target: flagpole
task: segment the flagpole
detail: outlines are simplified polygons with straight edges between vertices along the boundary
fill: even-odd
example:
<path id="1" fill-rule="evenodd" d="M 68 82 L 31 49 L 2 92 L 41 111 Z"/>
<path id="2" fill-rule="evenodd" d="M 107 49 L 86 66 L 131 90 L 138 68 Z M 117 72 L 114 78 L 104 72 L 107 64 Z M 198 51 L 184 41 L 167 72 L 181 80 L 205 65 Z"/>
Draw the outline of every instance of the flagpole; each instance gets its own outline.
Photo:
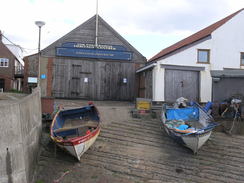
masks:
<path id="1" fill-rule="evenodd" d="M 96 0 L 96 26 L 95 39 L 95 47 L 99 46 L 98 45 L 98 0 Z"/>

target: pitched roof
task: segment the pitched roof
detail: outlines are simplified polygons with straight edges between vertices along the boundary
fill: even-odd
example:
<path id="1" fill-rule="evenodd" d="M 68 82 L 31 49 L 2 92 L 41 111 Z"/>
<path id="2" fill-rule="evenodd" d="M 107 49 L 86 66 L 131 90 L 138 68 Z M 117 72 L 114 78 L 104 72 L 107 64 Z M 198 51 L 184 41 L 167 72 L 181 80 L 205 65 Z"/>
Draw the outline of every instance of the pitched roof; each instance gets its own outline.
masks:
<path id="1" fill-rule="evenodd" d="M 9 52 L 13 52 L 12 53 L 21 64 L 24 65 L 23 56 L 23 52 L 20 46 L 18 45 L 9 44 L 5 44 L 5 46 L 11 51 Z"/>
<path id="2" fill-rule="evenodd" d="M 146 61 L 146 58 L 135 48 L 125 39 L 114 29 L 100 16 L 98 14 L 98 19 L 99 23 L 101 23 L 116 37 L 126 46 L 135 52 L 137 55 L 141 57 Z M 77 30 L 82 29 L 87 25 L 91 23 L 96 21 L 96 15 L 95 15 L 89 19 L 71 31 L 53 43 L 42 50 L 40 51 L 45 54 L 49 49 L 53 49 L 54 47 L 60 43 L 65 41 L 68 36 L 74 34 Z"/>
<path id="3" fill-rule="evenodd" d="M 205 28 L 190 36 L 168 47 L 164 49 L 150 59 L 149 58 L 149 62 L 157 59 L 173 52 L 183 47 L 193 43 L 202 39 L 210 35 L 214 31 L 224 24 L 236 15 L 243 10 L 244 10 L 244 8 L 228 16 L 221 20 L 220 20 L 213 24 Z"/>

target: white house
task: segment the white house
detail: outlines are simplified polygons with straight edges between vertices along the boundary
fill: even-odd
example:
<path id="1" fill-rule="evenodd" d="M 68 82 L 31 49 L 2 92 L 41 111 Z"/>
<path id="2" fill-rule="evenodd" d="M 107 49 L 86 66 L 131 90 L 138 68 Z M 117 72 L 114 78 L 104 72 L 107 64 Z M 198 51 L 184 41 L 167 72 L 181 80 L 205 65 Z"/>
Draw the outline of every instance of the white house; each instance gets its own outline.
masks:
<path id="1" fill-rule="evenodd" d="M 149 60 L 147 65 L 137 70 L 140 81 L 144 81 L 143 86 L 138 88 L 145 90 L 140 97 L 151 96 L 153 101 L 173 101 L 177 98 L 182 96 L 192 100 L 196 100 L 200 102 L 214 101 L 221 100 L 231 95 L 240 94 L 244 95 L 244 8 L 194 34 L 161 51 Z M 146 77 L 148 72 L 150 72 L 151 84 L 149 84 L 148 79 L 142 77 Z M 150 85 L 150 89 L 146 87 Z"/>

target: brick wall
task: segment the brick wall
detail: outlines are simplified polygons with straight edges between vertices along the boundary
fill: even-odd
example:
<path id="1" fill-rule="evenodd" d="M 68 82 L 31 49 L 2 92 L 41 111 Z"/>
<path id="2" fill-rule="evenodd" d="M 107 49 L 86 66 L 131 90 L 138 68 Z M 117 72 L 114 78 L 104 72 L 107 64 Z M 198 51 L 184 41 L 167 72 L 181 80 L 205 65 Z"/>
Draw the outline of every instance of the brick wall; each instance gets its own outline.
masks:
<path id="1" fill-rule="evenodd" d="M 41 100 L 42 106 L 42 113 L 45 113 L 52 114 L 54 110 L 54 98 L 52 96 L 52 80 L 53 64 L 53 58 L 48 58 L 47 69 L 47 80 L 46 91 L 46 95 L 44 98 L 43 96 Z"/>
<path id="2" fill-rule="evenodd" d="M 46 92 L 47 97 L 51 97 L 52 95 L 52 79 L 53 65 L 53 58 L 48 58 L 47 71 L 47 94 Z"/>
<path id="3" fill-rule="evenodd" d="M 54 110 L 54 98 L 50 97 L 42 97 L 41 99 L 42 109 L 42 113 L 45 113 L 52 114 Z"/>
<path id="4" fill-rule="evenodd" d="M 24 68 L 24 83 L 23 90 L 26 94 L 27 93 L 29 92 L 28 87 L 28 73 L 29 65 L 29 61 L 27 57 L 25 57 L 24 60 L 25 65 Z"/>
<path id="5" fill-rule="evenodd" d="M 4 79 L 5 87 L 4 85 L 4 90 L 7 91 L 11 90 L 13 88 L 14 72 L 14 65 L 15 57 L 4 44 L 3 44 L 0 39 L 0 58 L 8 58 L 9 60 L 9 66 L 7 67 L 0 67 L 0 78 L 3 79 Z"/>

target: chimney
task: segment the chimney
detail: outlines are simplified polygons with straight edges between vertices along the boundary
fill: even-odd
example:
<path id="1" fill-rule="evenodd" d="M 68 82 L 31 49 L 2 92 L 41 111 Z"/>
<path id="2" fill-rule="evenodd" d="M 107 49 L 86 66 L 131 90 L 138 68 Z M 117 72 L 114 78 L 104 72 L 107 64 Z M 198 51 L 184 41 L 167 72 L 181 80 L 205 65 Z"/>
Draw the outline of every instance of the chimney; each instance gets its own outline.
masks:
<path id="1" fill-rule="evenodd" d="M 2 33 L 0 29 L 0 42 L 2 42 Z"/>

